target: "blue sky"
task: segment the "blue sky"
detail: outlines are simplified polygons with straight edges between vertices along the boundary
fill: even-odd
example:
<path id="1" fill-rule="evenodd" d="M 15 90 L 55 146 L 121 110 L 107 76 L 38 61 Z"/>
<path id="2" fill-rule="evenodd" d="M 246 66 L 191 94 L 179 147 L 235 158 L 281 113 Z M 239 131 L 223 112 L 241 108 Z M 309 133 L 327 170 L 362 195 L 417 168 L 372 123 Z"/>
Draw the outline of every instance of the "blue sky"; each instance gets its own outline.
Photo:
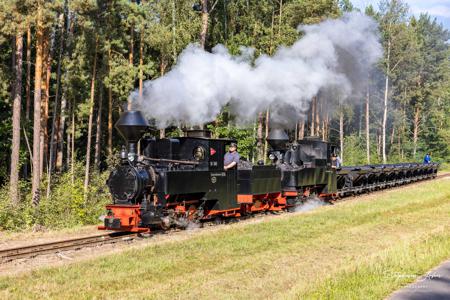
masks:
<path id="1" fill-rule="evenodd" d="M 418 15 L 421 13 L 427 13 L 435 18 L 444 25 L 444 27 L 450 30 L 450 0 L 402 0 L 409 5 L 411 13 Z M 351 0 L 354 6 L 363 10 L 367 5 L 372 4 L 376 9 L 378 6 L 379 0 Z"/>

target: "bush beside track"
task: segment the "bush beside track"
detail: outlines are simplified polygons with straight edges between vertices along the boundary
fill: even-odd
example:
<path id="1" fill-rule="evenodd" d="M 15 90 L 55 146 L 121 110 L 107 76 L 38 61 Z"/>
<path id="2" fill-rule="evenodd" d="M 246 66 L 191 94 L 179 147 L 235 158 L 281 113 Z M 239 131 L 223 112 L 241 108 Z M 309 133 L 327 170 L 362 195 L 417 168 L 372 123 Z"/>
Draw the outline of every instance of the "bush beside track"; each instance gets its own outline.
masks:
<path id="1" fill-rule="evenodd" d="M 86 200 L 84 197 L 84 175 L 85 169 L 84 164 L 75 164 L 73 180 L 70 172 L 54 176 L 52 185 L 53 187 L 50 197 L 46 197 L 45 191 L 48 184 L 44 181 L 41 187 L 42 194 L 40 204 L 37 209 L 31 205 L 31 201 L 30 182 L 21 182 L 21 189 L 22 201 L 16 206 L 12 206 L 9 194 L 9 186 L 6 185 L 0 188 L 0 230 L 7 231 L 27 231 L 70 228 L 91 224 L 98 224 L 100 215 L 104 214 L 105 210 L 105 205 L 110 202 L 109 192 L 105 184 L 108 175 L 107 172 L 102 173 L 94 172 L 91 175 L 89 188 Z"/>
<path id="2" fill-rule="evenodd" d="M 326 206 L 307 213 L 288 214 L 259 223 L 228 225 L 220 230 L 202 233 L 187 241 L 152 245 L 84 263 L 79 263 L 63 268 L 54 268 L 36 271 L 25 276 L 0 278 L 0 298 L 21 298 L 25 295 L 30 298 L 141 298 L 259 298 L 368 298 L 379 299 L 405 284 L 414 280 L 414 275 L 419 275 L 450 256 L 450 179 L 443 178 L 355 199 L 332 206 Z"/>

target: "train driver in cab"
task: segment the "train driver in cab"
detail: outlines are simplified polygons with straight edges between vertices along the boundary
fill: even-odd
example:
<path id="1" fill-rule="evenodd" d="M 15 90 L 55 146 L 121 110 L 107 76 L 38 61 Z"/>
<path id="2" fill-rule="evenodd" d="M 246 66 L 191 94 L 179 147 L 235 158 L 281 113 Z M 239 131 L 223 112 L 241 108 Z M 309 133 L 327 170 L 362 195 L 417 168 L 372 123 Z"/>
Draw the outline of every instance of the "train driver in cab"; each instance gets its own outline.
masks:
<path id="1" fill-rule="evenodd" d="M 341 167 L 341 160 L 339 156 L 334 153 L 332 153 L 331 158 L 331 167 L 334 169 L 340 169 Z"/>
<path id="2" fill-rule="evenodd" d="M 236 169 L 240 159 L 240 157 L 237 151 L 237 144 L 235 143 L 231 143 L 228 151 L 225 155 L 224 158 L 224 170 Z"/>

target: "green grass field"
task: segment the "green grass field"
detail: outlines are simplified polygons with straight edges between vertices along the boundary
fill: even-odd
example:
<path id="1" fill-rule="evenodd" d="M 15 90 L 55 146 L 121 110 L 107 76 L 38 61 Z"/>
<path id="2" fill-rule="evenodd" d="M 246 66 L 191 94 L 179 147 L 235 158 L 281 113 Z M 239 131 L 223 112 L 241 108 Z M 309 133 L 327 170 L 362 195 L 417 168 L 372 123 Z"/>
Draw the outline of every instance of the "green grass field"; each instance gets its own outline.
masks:
<path id="1" fill-rule="evenodd" d="M 59 268 L 43 269 L 19 276 L 0 278 L 0 299 L 44 298 L 73 299 L 142 299 L 199 299 L 259 299 L 263 298 L 312 299 L 381 299 L 397 289 L 414 280 L 414 275 L 420 275 L 444 260 L 450 258 L 450 180 L 445 178 L 413 186 L 377 194 L 300 214 L 285 215 L 262 222 L 231 225 L 219 230 L 205 231 L 186 241 L 172 241 Z"/>

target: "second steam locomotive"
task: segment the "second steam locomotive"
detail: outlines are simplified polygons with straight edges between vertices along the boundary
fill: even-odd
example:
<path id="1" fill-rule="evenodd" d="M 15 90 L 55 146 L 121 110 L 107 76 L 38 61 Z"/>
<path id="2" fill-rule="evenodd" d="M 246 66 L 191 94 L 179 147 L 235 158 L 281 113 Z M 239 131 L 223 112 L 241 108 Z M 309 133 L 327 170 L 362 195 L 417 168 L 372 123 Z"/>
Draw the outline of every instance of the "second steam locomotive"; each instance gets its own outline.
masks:
<path id="1" fill-rule="evenodd" d="M 148 128 L 147 121 L 140 111 L 128 111 L 123 113 L 116 124 L 116 128 L 127 142 L 127 147 L 122 150 L 120 163 L 111 173 L 107 182 L 114 203 L 106 206 L 107 212 L 102 229 L 136 232 L 145 232 L 153 228 L 187 227 L 191 224 L 213 219 L 237 217 L 263 211 L 278 211 L 294 208 L 311 196 L 319 197 L 325 200 L 331 200 L 343 195 L 360 193 L 435 177 L 437 173 L 438 164 L 413 164 L 375 165 L 335 168 L 331 158 L 336 150 L 333 145 L 314 137 L 307 138 L 290 142 L 288 136 L 283 130 L 275 128 L 270 131 L 267 141 L 271 147 L 269 154 L 272 163 L 268 165 L 245 163 L 234 169 L 224 170 L 224 155 L 229 145 L 237 141 L 230 139 L 212 139 L 207 131 L 199 130 L 187 131 L 184 137 L 158 139 L 154 138 L 141 138 Z M 140 154 L 137 145 L 140 140 Z"/>

